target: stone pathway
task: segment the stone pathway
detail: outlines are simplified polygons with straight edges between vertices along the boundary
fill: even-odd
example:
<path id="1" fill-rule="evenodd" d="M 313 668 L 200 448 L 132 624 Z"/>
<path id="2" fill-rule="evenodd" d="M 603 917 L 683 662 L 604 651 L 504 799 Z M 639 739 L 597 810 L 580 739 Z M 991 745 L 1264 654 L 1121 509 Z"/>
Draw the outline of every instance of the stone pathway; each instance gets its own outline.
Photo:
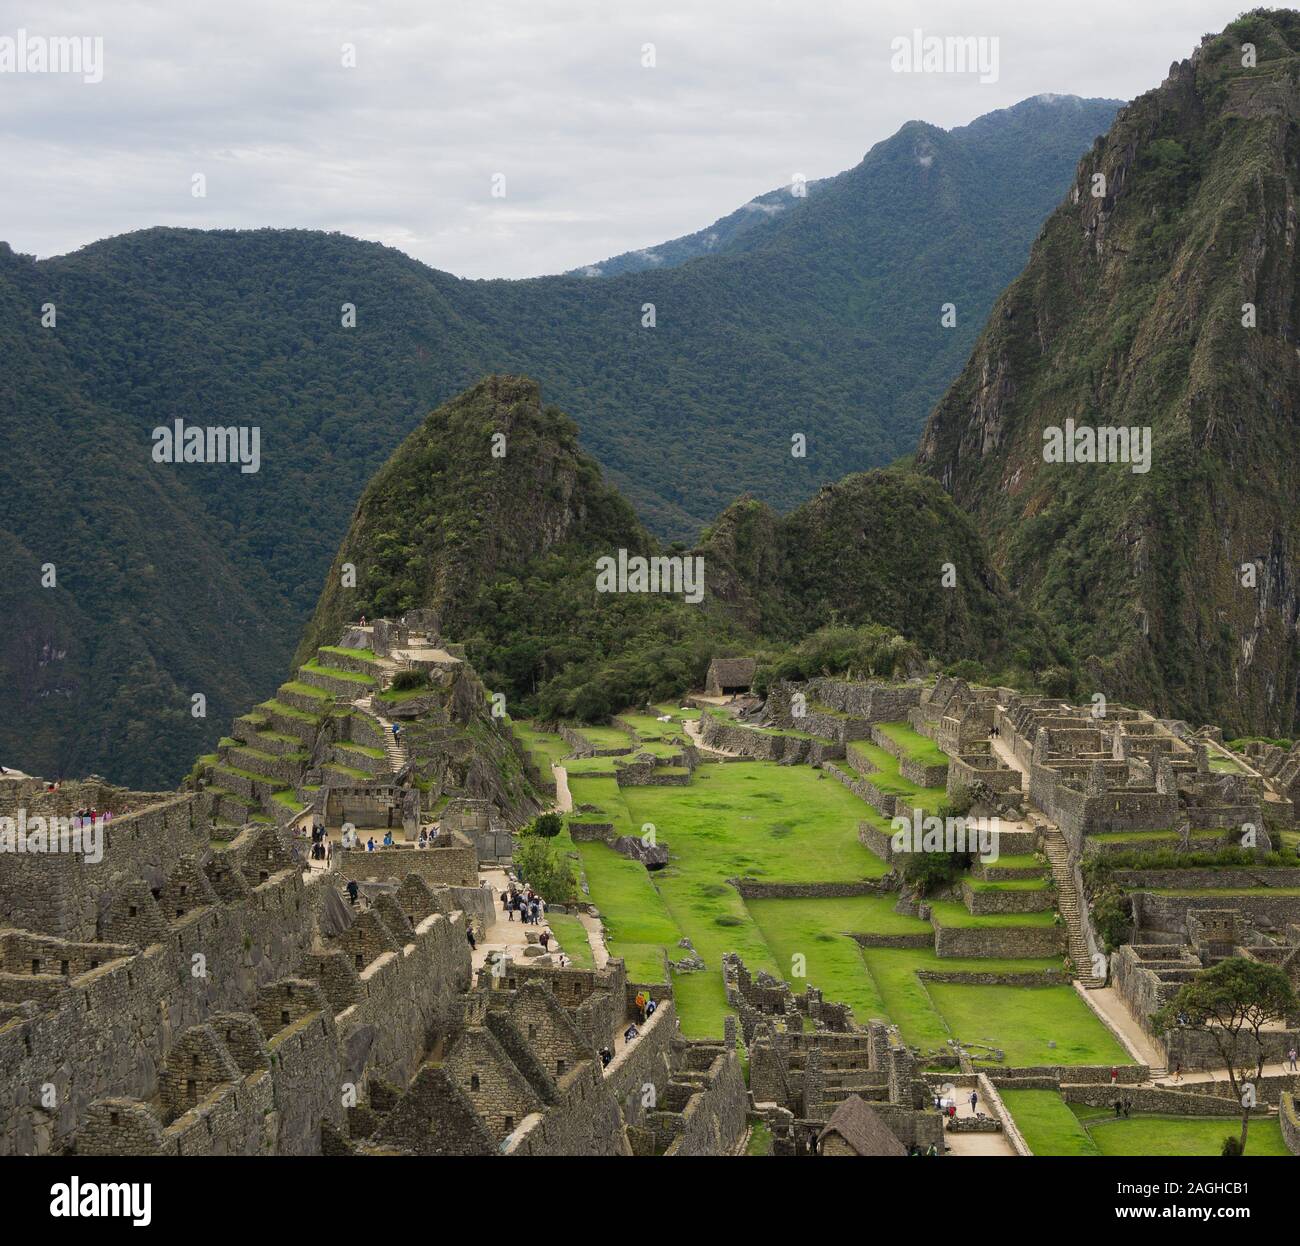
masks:
<path id="1" fill-rule="evenodd" d="M 571 813 L 573 809 L 573 800 L 568 784 L 567 771 L 563 766 L 552 763 L 552 771 L 556 786 L 558 811 L 564 813 Z"/>
<path id="2" fill-rule="evenodd" d="M 720 756 L 741 758 L 743 755 L 735 751 L 707 746 L 701 740 L 701 729 L 699 725 L 699 720 L 686 720 L 683 725 L 686 734 L 693 744 L 702 752 L 709 753 Z"/>
<path id="3" fill-rule="evenodd" d="M 576 915 L 586 930 L 588 940 L 597 968 L 603 968 L 610 958 L 604 935 L 604 929 L 599 919 L 592 916 L 583 910 Z"/>
<path id="4" fill-rule="evenodd" d="M 1121 1040 L 1137 1063 L 1145 1064 L 1157 1073 L 1164 1069 L 1164 1061 L 1151 1039 L 1138 1024 L 1115 988 L 1109 986 L 1092 989 L 1079 989 L 1076 983 L 1076 990 L 1092 1010 L 1102 1017 L 1111 1029 L 1119 1033 Z"/>
<path id="5" fill-rule="evenodd" d="M 1017 1153 L 1003 1132 L 989 1133 L 950 1133 L 945 1130 L 944 1137 L 948 1156 L 1007 1156 L 1018 1158 Z M 977 1114 L 991 1115 L 987 1105 L 980 1101 L 978 1113 L 972 1111 L 969 1101 L 970 1088 L 957 1087 L 956 1092 L 958 1119 L 967 1119 Z"/>

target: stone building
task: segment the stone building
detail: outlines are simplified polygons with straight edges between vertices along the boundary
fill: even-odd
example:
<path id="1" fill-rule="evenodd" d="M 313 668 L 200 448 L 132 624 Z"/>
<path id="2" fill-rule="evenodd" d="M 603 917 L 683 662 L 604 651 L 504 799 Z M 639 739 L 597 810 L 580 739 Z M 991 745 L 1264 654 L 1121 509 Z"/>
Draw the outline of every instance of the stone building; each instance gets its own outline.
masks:
<path id="1" fill-rule="evenodd" d="M 710 663 L 706 677 L 705 694 L 711 696 L 733 696 L 747 693 L 753 685 L 756 667 L 756 660 L 752 658 L 715 658 Z"/>

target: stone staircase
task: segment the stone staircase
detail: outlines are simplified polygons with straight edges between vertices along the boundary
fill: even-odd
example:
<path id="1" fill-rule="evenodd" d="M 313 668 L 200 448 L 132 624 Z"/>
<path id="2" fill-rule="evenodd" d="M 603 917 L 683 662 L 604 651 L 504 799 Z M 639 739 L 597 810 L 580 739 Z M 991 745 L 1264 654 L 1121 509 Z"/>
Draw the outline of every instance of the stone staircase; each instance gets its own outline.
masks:
<path id="1" fill-rule="evenodd" d="M 407 765 L 408 757 L 406 747 L 393 733 L 391 721 L 381 714 L 376 706 L 373 693 L 369 692 L 364 696 L 353 701 L 353 705 L 374 720 L 383 732 L 384 748 L 390 770 L 393 775 L 399 774 Z"/>
<path id="2" fill-rule="evenodd" d="M 1053 826 L 1042 826 L 1042 845 L 1049 862 L 1056 889 L 1057 907 L 1066 923 L 1070 958 L 1075 967 L 1075 973 L 1081 985 L 1090 990 L 1105 986 L 1105 979 L 1095 975 L 1084 932 L 1082 906 L 1084 902 L 1075 884 L 1073 871 L 1070 866 L 1069 849 L 1059 829 Z"/>

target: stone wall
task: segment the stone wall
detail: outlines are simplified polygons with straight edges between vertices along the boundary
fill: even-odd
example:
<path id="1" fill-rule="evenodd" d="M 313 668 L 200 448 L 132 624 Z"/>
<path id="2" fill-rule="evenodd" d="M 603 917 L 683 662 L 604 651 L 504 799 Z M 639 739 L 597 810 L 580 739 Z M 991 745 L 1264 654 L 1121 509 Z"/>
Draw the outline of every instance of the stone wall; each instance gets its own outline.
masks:
<path id="1" fill-rule="evenodd" d="M 183 858 L 204 852 L 208 846 L 212 797 L 201 793 L 187 793 L 109 820 L 103 828 L 103 859 L 96 864 L 85 860 L 81 854 L 0 852 L 0 925 L 38 931 L 73 940 L 94 940 L 101 903 L 112 891 L 115 876 L 121 875 L 156 885 L 176 870 Z"/>
<path id="2" fill-rule="evenodd" d="M 1279 1121 L 1285 1145 L 1292 1154 L 1300 1155 L 1300 1115 L 1297 1111 L 1295 1095 L 1286 1091 L 1281 1097 L 1279 1112 Z"/>
<path id="3" fill-rule="evenodd" d="M 335 859 L 341 878 L 371 881 L 389 878 L 400 879 L 413 872 L 432 886 L 443 885 L 462 887 L 478 886 L 478 857 L 475 849 L 462 847 L 420 849 L 407 846 L 377 849 L 374 853 L 362 851 L 340 851 Z"/>
<path id="4" fill-rule="evenodd" d="M 1029 958 L 1045 958 L 1059 955 L 1065 947 L 1065 928 L 1056 926 L 986 927 L 965 927 L 943 926 L 930 916 L 935 933 L 935 951 L 939 957 L 999 958 L 1004 959 Z"/>

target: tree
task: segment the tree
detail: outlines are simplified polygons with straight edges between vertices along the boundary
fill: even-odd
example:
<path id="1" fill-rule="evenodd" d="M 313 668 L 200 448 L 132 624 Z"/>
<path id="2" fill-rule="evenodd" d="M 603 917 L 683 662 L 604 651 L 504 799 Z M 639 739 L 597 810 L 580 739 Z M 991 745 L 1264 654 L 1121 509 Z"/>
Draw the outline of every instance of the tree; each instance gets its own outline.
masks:
<path id="1" fill-rule="evenodd" d="M 1243 1109 L 1240 1146 L 1244 1154 L 1251 1108 L 1255 1102 L 1255 1087 L 1244 1080 L 1249 1069 L 1237 1069 L 1242 1039 L 1249 1033 L 1255 1044 L 1257 1078 L 1263 1074 L 1264 1052 L 1260 1036 L 1264 1026 L 1300 1009 L 1300 1001 L 1285 972 L 1279 967 L 1235 956 L 1203 971 L 1179 990 L 1172 1000 L 1151 1017 L 1156 1030 L 1166 1033 L 1180 1026 L 1204 1032 L 1211 1038 L 1227 1071 L 1233 1094 Z"/>
<path id="2" fill-rule="evenodd" d="M 520 879 L 532 886 L 547 903 L 568 903 L 576 893 L 576 883 L 571 864 L 549 840 L 536 836 L 525 836 L 520 839 L 513 855 L 513 865 Z"/>
<path id="3" fill-rule="evenodd" d="M 526 829 L 525 834 L 548 839 L 556 837 L 563 828 L 563 820 L 560 814 L 554 811 L 550 811 L 538 815 Z"/>

